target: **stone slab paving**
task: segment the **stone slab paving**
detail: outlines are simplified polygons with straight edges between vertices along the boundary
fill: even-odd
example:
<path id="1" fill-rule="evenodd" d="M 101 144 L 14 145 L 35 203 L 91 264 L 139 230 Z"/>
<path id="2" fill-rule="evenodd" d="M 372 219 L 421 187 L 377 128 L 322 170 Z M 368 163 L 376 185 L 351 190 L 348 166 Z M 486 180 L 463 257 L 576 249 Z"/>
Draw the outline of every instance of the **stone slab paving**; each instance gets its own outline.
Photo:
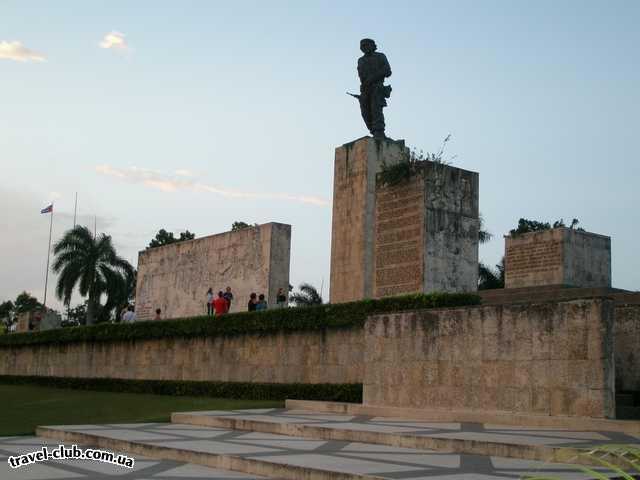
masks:
<path id="1" fill-rule="evenodd" d="M 627 434 L 618 432 L 586 431 L 572 431 L 555 428 L 511 426 L 473 423 L 447 423 L 427 422 L 397 418 L 345 415 L 304 410 L 268 409 L 253 410 L 183 412 L 177 415 L 226 418 L 240 420 L 290 424 L 352 430 L 391 433 L 439 438 L 452 438 L 490 442 L 501 442 L 524 445 L 539 445 L 569 447 L 586 447 L 599 444 L 624 443 L 640 443 L 640 435 Z"/>
<path id="2" fill-rule="evenodd" d="M 292 436 L 180 424 L 159 424 L 127 425 L 100 425 L 45 427 L 40 431 L 48 431 L 47 435 L 68 432 L 116 440 L 124 447 L 123 439 L 129 442 L 130 448 L 148 447 L 157 453 L 162 452 L 157 447 L 187 451 L 195 458 L 202 454 L 222 454 L 245 460 L 257 460 L 278 466 L 275 471 L 285 466 L 296 466 L 321 471 L 364 476 L 360 478 L 420 480 L 425 479 L 473 479 L 482 480 L 517 479 L 528 473 L 542 472 L 547 475 L 557 475 L 564 479 L 578 479 L 586 477 L 569 466 L 548 464 L 543 462 L 474 455 L 449 453 L 334 440 L 324 441 Z M 261 415 L 265 414 L 292 415 L 279 411 L 255 413 Z M 433 428 L 422 425 L 412 425 L 413 429 Z M 364 419 L 350 419 L 349 423 L 358 423 Z M 334 417 L 331 421 L 335 422 L 340 420 Z M 448 425 L 452 430 L 456 425 Z M 339 478 L 329 476 L 321 478 Z"/>
<path id="3" fill-rule="evenodd" d="M 8 457 L 32 452 L 41 449 L 43 445 L 53 449 L 62 443 L 68 446 L 72 444 L 34 436 L 13 436 L 11 437 L 0 437 L 0 480 L 62 480 L 67 479 L 90 480 L 200 480 L 204 479 L 227 480 L 266 480 L 264 477 L 188 464 L 167 460 L 156 460 L 134 455 L 127 455 L 135 459 L 134 469 L 129 469 L 98 462 L 83 460 L 56 460 L 39 463 L 14 469 L 7 464 Z M 88 444 L 80 448 L 90 448 Z M 104 430 L 113 430 L 106 426 Z M 94 425 L 90 428 L 99 428 Z"/>

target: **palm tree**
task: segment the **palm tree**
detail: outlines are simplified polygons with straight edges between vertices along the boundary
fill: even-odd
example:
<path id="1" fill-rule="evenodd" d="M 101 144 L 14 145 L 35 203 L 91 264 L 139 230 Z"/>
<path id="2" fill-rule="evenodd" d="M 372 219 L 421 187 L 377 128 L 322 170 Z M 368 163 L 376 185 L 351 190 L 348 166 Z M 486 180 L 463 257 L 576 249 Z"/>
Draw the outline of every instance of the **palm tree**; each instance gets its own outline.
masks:
<path id="1" fill-rule="evenodd" d="M 480 244 L 483 244 L 489 242 L 493 236 L 490 232 L 484 229 L 485 225 L 484 219 L 481 213 L 479 216 L 479 224 L 478 239 Z"/>
<path id="2" fill-rule="evenodd" d="M 323 300 L 321 296 L 318 292 L 316 288 L 311 285 L 307 283 L 302 283 L 299 287 L 300 292 L 295 292 L 290 295 L 289 300 L 297 306 L 309 306 L 322 304 Z"/>
<path id="3" fill-rule="evenodd" d="M 504 288 L 505 284 L 505 277 L 504 256 L 498 264 L 496 264 L 495 270 L 481 262 L 479 264 L 479 278 L 478 289 L 480 290 L 497 289 Z"/>
<path id="4" fill-rule="evenodd" d="M 100 307 L 100 297 L 105 294 L 109 297 L 118 294 L 128 276 L 133 275 L 133 267 L 125 260 L 117 255 L 109 235 L 103 234 L 95 237 L 87 227 L 78 225 L 65 233 L 63 237 L 54 245 L 54 256 L 53 271 L 59 274 L 56 290 L 56 294 L 68 307 L 73 290 L 77 286 L 81 295 L 88 297 L 87 312 L 87 324 L 93 324 L 97 317 Z"/>

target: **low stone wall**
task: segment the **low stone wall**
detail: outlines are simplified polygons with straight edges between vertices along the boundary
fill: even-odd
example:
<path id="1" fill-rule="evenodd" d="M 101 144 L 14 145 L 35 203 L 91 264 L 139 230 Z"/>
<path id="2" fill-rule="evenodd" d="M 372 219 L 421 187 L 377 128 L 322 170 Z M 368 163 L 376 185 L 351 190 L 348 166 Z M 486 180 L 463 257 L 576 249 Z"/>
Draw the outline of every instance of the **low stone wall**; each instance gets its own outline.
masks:
<path id="1" fill-rule="evenodd" d="M 63 345 L 28 346 L 0 349 L 0 375 L 56 376 L 61 377 L 178 380 L 283 383 L 361 383 L 364 374 L 363 367 L 364 341 L 361 328 L 333 330 L 322 332 L 307 332 L 267 335 L 249 334 L 227 337 L 156 339 L 141 341 L 118 342 L 75 343 Z"/>
<path id="2" fill-rule="evenodd" d="M 364 327 L 266 334 L 253 333 L 205 338 L 166 338 L 137 341 L 89 342 L 0 347 L 0 375 L 236 382 L 331 384 L 364 383 L 364 404 L 417 408 L 441 408 L 615 418 L 614 383 L 617 368 L 626 389 L 637 389 L 640 382 L 640 357 L 636 351 L 640 340 L 640 305 L 630 305 L 627 310 L 606 297 L 577 300 L 495 305 L 413 311 L 369 317 Z"/>
<path id="3" fill-rule="evenodd" d="M 592 299 L 554 303 L 485 306 L 372 316 L 366 322 L 364 404 L 415 408 L 438 408 L 615 418 L 613 330 L 613 301 L 608 299 Z"/>

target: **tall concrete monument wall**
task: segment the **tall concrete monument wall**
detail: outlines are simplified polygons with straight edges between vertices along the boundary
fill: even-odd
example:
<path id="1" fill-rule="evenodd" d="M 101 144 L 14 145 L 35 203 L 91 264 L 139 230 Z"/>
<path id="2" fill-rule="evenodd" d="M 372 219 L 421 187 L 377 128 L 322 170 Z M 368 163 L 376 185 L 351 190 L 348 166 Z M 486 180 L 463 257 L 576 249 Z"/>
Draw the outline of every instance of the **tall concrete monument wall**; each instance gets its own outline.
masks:
<path id="1" fill-rule="evenodd" d="M 402 161 L 405 154 L 404 142 L 377 141 L 370 137 L 364 137 L 335 149 L 332 229 L 330 302 L 339 303 L 373 297 L 374 246 L 376 175 L 382 170 L 383 161 L 390 165 Z"/>
<path id="2" fill-rule="evenodd" d="M 156 308 L 162 309 L 162 318 L 174 318 L 206 314 L 206 292 L 210 286 L 216 293 L 230 285 L 234 295 L 231 312 L 246 311 L 250 292 L 264 293 L 270 305 L 275 305 L 277 292 L 280 287 L 288 291 L 289 279 L 291 225 L 277 223 L 269 223 L 232 232 L 223 233 L 144 250 L 139 253 L 136 295 L 136 313 L 139 320 L 152 320 Z"/>
<path id="3" fill-rule="evenodd" d="M 611 237 L 563 227 L 505 237 L 505 288 L 531 287 L 549 285 L 561 285 L 575 287 L 611 287 Z"/>
<path id="4" fill-rule="evenodd" d="M 424 162 L 421 169 L 406 181 L 394 186 L 385 186 L 375 180 L 385 164 L 392 165 L 406 160 L 407 151 L 404 142 L 380 141 L 365 137 L 336 149 L 334 179 L 331 268 L 331 303 L 337 303 L 409 293 L 438 291 L 449 292 L 475 291 L 477 287 L 478 263 L 478 174 L 440 163 Z"/>

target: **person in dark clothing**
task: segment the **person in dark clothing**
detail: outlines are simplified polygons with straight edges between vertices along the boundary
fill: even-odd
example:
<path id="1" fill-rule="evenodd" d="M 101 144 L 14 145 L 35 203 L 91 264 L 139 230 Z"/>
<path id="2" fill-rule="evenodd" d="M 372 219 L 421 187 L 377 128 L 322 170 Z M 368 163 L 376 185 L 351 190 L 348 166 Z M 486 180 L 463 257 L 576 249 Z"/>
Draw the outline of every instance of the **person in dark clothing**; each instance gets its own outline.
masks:
<path id="1" fill-rule="evenodd" d="M 227 286 L 224 294 L 224 298 L 227 302 L 227 312 L 230 311 L 231 305 L 233 298 L 233 294 L 231 290 L 231 287 Z"/>
<path id="2" fill-rule="evenodd" d="M 260 294 L 258 298 L 258 304 L 257 302 L 256 309 L 257 311 L 266 310 L 268 306 L 264 294 Z"/>
<path id="3" fill-rule="evenodd" d="M 250 297 L 248 304 L 248 311 L 256 311 L 257 304 L 258 302 L 256 293 L 252 293 L 251 292 Z"/>
<path id="4" fill-rule="evenodd" d="M 287 296 L 285 293 L 283 288 L 279 288 L 277 294 L 276 301 L 278 308 L 285 308 L 287 305 Z"/>

